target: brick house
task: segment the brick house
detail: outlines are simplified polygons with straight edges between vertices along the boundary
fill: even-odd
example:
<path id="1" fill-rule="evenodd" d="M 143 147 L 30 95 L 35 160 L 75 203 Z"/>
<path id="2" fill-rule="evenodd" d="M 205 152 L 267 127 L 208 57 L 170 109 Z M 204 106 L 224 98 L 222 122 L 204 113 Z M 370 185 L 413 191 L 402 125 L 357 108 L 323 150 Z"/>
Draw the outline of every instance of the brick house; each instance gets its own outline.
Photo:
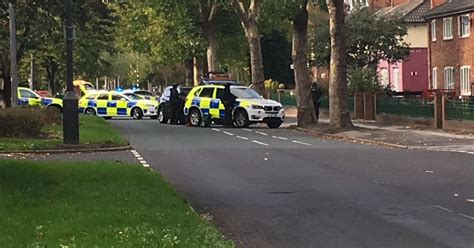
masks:
<path id="1" fill-rule="evenodd" d="M 472 22 L 474 15 L 474 0 L 452 0 L 448 1 L 436 0 L 432 0 L 432 9 L 424 15 L 425 19 L 429 25 L 428 40 L 429 38 L 429 75 L 430 79 L 429 88 L 432 90 L 442 90 L 451 92 L 452 95 L 459 97 L 472 97 L 474 94 L 473 89 L 474 79 L 472 73 L 472 69 L 474 65 L 474 30 Z"/>
<path id="2" fill-rule="evenodd" d="M 415 0 L 407 1 L 397 0 L 392 0 L 392 5 L 379 10 L 375 13 L 382 17 L 386 16 L 399 15 L 402 17 L 407 26 L 407 34 L 403 40 L 408 43 L 410 48 L 410 55 L 405 59 L 396 63 L 389 63 L 386 61 L 380 61 L 378 67 L 381 83 L 385 86 L 389 86 L 394 92 L 416 92 L 418 93 L 427 92 L 429 79 L 428 70 L 428 40 L 427 38 L 428 26 L 422 16 L 430 10 L 430 0 Z"/>

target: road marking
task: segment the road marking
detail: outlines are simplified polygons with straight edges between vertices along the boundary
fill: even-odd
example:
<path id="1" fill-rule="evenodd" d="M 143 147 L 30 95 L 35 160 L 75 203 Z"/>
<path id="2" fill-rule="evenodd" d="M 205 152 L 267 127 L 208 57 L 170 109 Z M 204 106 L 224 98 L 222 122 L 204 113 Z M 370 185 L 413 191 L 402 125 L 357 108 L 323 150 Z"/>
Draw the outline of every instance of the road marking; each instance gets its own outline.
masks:
<path id="1" fill-rule="evenodd" d="M 216 128 L 212 128 L 213 131 L 221 132 L 222 130 Z"/>
<path id="2" fill-rule="evenodd" d="M 277 136 L 272 136 L 272 138 L 283 140 L 288 140 L 288 138 Z"/>
<path id="3" fill-rule="evenodd" d="M 240 136 L 236 136 L 236 138 L 244 140 L 249 140 L 249 138 Z"/>
<path id="4" fill-rule="evenodd" d="M 464 213 L 459 213 L 460 216 L 473 220 L 474 220 L 474 217 L 468 215 L 462 214 Z"/>
<path id="5" fill-rule="evenodd" d="M 291 142 L 298 144 L 309 146 L 311 146 L 311 144 L 305 143 L 300 141 L 294 140 Z"/>
<path id="6" fill-rule="evenodd" d="M 252 140 L 252 142 L 257 144 L 265 146 L 270 146 L 267 144 L 259 141 L 253 140 Z"/>
<path id="7" fill-rule="evenodd" d="M 466 199 L 467 202 L 474 203 L 474 199 Z"/>
<path id="8" fill-rule="evenodd" d="M 268 136 L 268 134 L 263 132 L 257 131 L 256 133 L 261 135 Z"/>
<path id="9" fill-rule="evenodd" d="M 442 210 L 450 213 L 451 213 L 455 212 L 451 210 L 438 205 L 436 206 L 434 206 L 434 207 Z"/>
<path id="10" fill-rule="evenodd" d="M 146 168 L 150 168 L 150 166 L 140 154 L 135 150 L 131 150 L 131 152 L 140 163 L 141 165 L 142 163 L 142 166 Z"/>
<path id="11" fill-rule="evenodd" d="M 247 131 L 252 132 L 252 130 L 247 128 L 243 128 L 245 129 L 241 129 Z"/>
<path id="12" fill-rule="evenodd" d="M 233 136 L 235 135 L 229 132 L 224 131 L 223 133 L 227 135 Z"/>

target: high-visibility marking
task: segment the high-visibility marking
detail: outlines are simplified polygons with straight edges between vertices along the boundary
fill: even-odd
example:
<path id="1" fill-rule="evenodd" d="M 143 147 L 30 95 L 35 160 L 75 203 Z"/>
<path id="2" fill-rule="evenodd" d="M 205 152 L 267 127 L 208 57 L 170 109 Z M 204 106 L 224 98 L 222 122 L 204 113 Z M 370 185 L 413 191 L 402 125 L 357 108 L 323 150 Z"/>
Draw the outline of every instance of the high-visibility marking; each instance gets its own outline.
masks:
<path id="1" fill-rule="evenodd" d="M 229 132 L 224 131 L 223 133 L 230 136 L 234 136 L 235 135 Z"/>
<path id="2" fill-rule="evenodd" d="M 294 140 L 291 142 L 298 144 L 304 145 L 307 146 L 311 146 L 311 144 L 305 143 L 300 141 Z"/>
<path id="3" fill-rule="evenodd" d="M 253 140 L 252 140 L 252 142 L 257 144 L 265 146 L 270 146 L 267 144 L 259 141 Z"/>
<path id="4" fill-rule="evenodd" d="M 268 136 L 268 134 L 263 132 L 257 131 L 256 133 L 264 136 Z"/>
<path id="5" fill-rule="evenodd" d="M 288 138 L 277 136 L 272 136 L 272 138 L 277 139 L 284 140 L 288 140 Z"/>
<path id="6" fill-rule="evenodd" d="M 149 168 L 150 166 L 150 165 L 146 163 L 142 165 L 146 168 Z"/>
<path id="7" fill-rule="evenodd" d="M 212 128 L 213 131 L 221 132 L 222 130 L 216 128 Z"/>
<path id="8" fill-rule="evenodd" d="M 142 163 L 142 166 L 146 168 L 150 168 L 150 166 L 140 154 L 135 150 L 131 150 L 131 152 L 140 163 L 141 165 Z"/>
<path id="9" fill-rule="evenodd" d="M 249 140 L 249 138 L 240 136 L 236 136 L 236 138 L 244 140 Z"/>
<path id="10" fill-rule="evenodd" d="M 247 128 L 243 128 L 245 129 L 241 129 L 247 131 L 252 132 L 252 130 Z"/>

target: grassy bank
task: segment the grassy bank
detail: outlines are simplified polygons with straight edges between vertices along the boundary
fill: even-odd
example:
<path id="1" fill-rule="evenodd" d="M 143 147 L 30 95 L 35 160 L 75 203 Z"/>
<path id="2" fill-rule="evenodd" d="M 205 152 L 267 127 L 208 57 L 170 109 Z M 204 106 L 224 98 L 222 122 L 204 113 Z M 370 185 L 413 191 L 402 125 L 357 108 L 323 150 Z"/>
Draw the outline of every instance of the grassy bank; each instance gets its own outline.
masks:
<path id="1" fill-rule="evenodd" d="M 79 163 L 62 163 L 56 162 L 40 163 L 25 161 L 0 160 L 0 224 L 0 247 L 233 247 L 233 243 L 225 239 L 216 229 L 193 212 L 185 201 L 157 174 L 138 166 L 111 162 Z"/>
<path id="2" fill-rule="evenodd" d="M 80 116 L 80 145 L 84 147 L 109 147 L 124 146 L 129 143 L 113 128 L 102 118 L 93 116 Z M 62 136 L 63 134 L 62 125 L 51 125 L 45 127 L 43 130 L 45 134 L 43 138 L 32 139 L 14 138 L 0 138 L 0 150 L 43 150 L 48 149 L 61 148 L 62 144 Z"/>

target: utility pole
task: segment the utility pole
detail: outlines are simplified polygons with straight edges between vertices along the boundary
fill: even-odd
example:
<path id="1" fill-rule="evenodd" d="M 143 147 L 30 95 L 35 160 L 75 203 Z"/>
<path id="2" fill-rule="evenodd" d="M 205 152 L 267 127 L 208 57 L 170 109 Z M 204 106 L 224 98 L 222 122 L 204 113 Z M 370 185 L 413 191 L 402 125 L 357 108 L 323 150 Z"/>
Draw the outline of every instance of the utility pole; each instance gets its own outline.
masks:
<path id="1" fill-rule="evenodd" d="M 11 72 L 11 107 L 18 107 L 18 83 L 17 58 L 17 53 L 16 30 L 16 26 L 15 11 L 13 3 L 9 3 L 9 17 L 10 23 L 9 21 L 10 35 L 10 50 Z"/>
<path id="2" fill-rule="evenodd" d="M 30 89 L 33 90 L 34 90 L 35 74 L 35 65 L 34 56 L 35 55 L 31 54 L 30 75 L 31 80 L 30 83 Z"/>
<path id="3" fill-rule="evenodd" d="M 63 101 L 63 138 L 64 144 L 68 144 L 75 145 L 79 144 L 79 119 L 78 100 L 74 91 L 73 80 L 73 57 L 74 28 L 72 20 L 72 0 L 65 0 L 65 14 L 66 20 L 65 20 L 66 54 L 66 77 L 67 89 Z"/>

